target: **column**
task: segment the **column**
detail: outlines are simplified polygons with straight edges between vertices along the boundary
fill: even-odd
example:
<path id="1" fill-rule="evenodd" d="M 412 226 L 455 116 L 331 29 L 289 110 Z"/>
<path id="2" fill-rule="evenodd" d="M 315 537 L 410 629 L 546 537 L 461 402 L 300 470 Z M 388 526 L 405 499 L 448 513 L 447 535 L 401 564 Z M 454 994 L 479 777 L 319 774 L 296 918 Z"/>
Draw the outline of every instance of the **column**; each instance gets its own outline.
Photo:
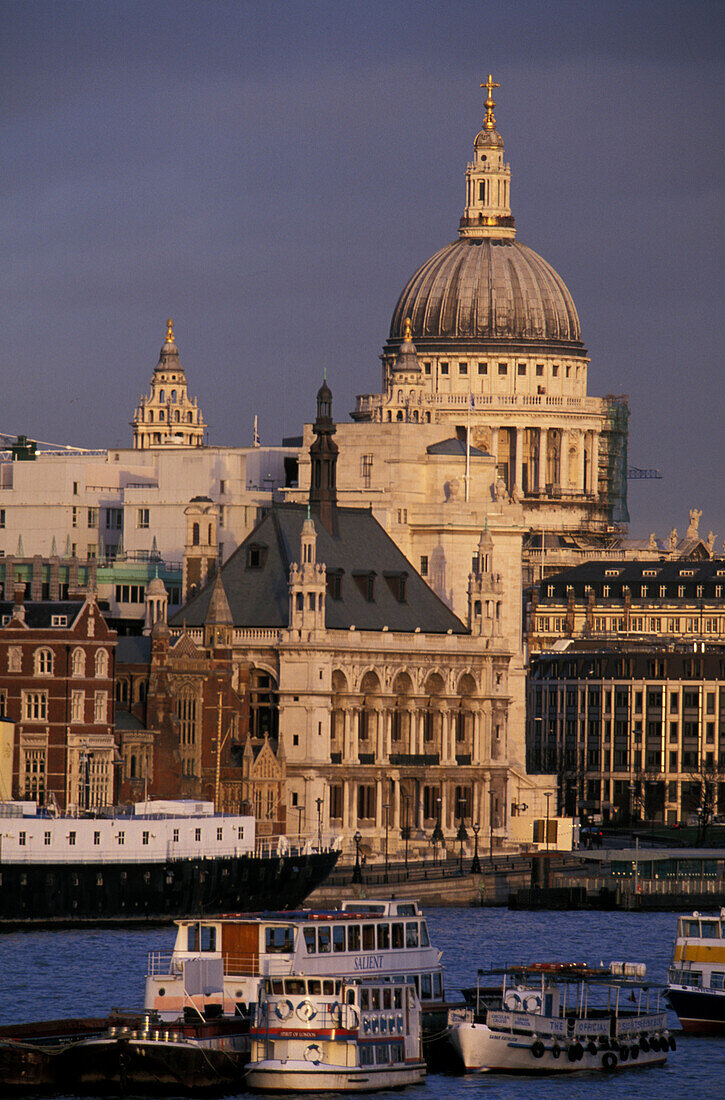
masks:
<path id="1" fill-rule="evenodd" d="M 548 430 L 545 426 L 539 429 L 539 455 L 538 478 L 538 490 L 540 495 L 545 495 L 548 460 Z"/>
<path id="2" fill-rule="evenodd" d="M 598 484 L 599 462 L 599 432 L 595 430 L 592 434 L 591 463 L 590 461 L 591 479 L 591 485 L 590 490 L 595 499 L 598 499 Z"/>
<path id="3" fill-rule="evenodd" d="M 441 804 L 440 811 L 441 825 L 444 835 L 447 831 L 448 825 L 447 819 L 448 809 L 448 783 L 442 779 L 440 788 Z"/>
<path id="4" fill-rule="evenodd" d="M 342 758 L 343 762 L 347 762 L 350 757 L 350 715 L 349 708 L 345 707 L 342 711 L 343 722 L 342 737 Z"/>
<path id="5" fill-rule="evenodd" d="M 386 759 L 389 760 L 392 750 L 392 726 L 393 718 L 392 711 L 389 709 L 384 712 L 385 736 L 386 749 L 385 751 Z"/>
<path id="6" fill-rule="evenodd" d="M 586 437 L 587 433 L 582 430 L 577 433 L 580 443 L 577 467 L 576 490 L 580 493 L 586 492 L 585 475 L 585 459 Z"/>
<path id="7" fill-rule="evenodd" d="M 376 763 L 387 763 L 384 713 L 378 705 L 374 710 L 375 717 Z"/>
<path id="8" fill-rule="evenodd" d="M 523 493 L 523 456 L 524 434 L 524 429 L 520 427 L 516 427 L 515 432 L 515 472 L 514 483 L 518 489 L 519 493 Z"/>
<path id="9" fill-rule="evenodd" d="M 499 431 L 498 427 L 491 427 L 491 453 L 497 465 L 498 464 L 499 450 Z"/>
<path id="10" fill-rule="evenodd" d="M 562 428 L 561 433 L 560 464 L 559 483 L 562 492 L 566 492 L 569 487 L 568 457 L 569 441 L 569 432 Z"/>
<path id="11" fill-rule="evenodd" d="M 349 831 L 350 803 L 349 779 L 343 779 L 343 796 L 342 819 L 343 834 Z"/>
<path id="12" fill-rule="evenodd" d="M 379 836 L 382 826 L 383 815 L 382 804 L 382 779 L 376 779 L 376 815 L 375 819 L 376 825 L 376 831 Z"/>
<path id="13" fill-rule="evenodd" d="M 425 729 L 426 713 L 424 709 L 420 708 L 417 713 L 418 731 L 418 741 L 419 753 L 423 754 L 427 753 L 428 749 L 425 738 Z"/>
<path id="14" fill-rule="evenodd" d="M 352 708 L 351 713 L 350 727 L 351 729 L 350 761 L 353 763 L 359 763 L 359 730 L 360 710 L 357 708 Z"/>
<path id="15" fill-rule="evenodd" d="M 480 761 L 479 749 L 480 735 L 480 713 L 478 707 L 473 707 L 471 715 L 472 730 L 471 745 L 471 752 L 472 764 L 477 765 Z"/>
<path id="16" fill-rule="evenodd" d="M 392 826 L 395 835 L 397 836 L 400 828 L 400 803 L 401 799 L 400 782 L 400 778 L 393 779 L 393 803 Z"/>

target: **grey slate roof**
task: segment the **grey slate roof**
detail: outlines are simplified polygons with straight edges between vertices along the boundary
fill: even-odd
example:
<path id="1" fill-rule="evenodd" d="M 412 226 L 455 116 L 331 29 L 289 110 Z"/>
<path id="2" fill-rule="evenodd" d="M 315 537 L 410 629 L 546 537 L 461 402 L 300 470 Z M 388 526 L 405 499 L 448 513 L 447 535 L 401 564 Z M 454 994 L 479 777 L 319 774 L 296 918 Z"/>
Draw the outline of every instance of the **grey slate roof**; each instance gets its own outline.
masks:
<path id="1" fill-rule="evenodd" d="M 26 626 L 33 629 L 51 628 L 53 616 L 66 616 L 68 628 L 73 624 L 84 605 L 84 599 L 73 601 L 37 601 L 25 600 L 24 605 Z M 0 616 L 12 616 L 14 605 L 14 601 L 0 601 Z"/>
<path id="2" fill-rule="evenodd" d="M 593 589 L 597 597 L 602 597 L 604 585 L 609 589 L 610 598 L 621 599 L 625 585 L 629 588 L 633 603 L 641 599 L 640 586 L 647 585 L 647 598 L 649 602 L 659 597 L 660 586 L 665 586 L 666 592 L 664 598 L 671 599 L 677 596 L 681 587 L 685 599 L 700 598 L 696 591 L 701 585 L 703 598 L 718 598 L 715 589 L 725 584 L 725 559 L 710 559 L 705 561 L 681 558 L 673 560 L 590 560 L 547 577 L 539 586 L 541 604 L 550 599 L 566 598 L 567 590 L 570 586 L 577 597 L 585 597 L 587 586 Z M 549 586 L 554 588 L 554 596 L 548 597 Z"/>
<path id="3" fill-rule="evenodd" d="M 465 442 L 455 437 L 453 437 L 431 445 L 427 447 L 427 453 L 432 455 L 465 456 L 466 452 L 466 446 Z M 472 457 L 479 456 L 487 456 L 488 453 L 477 447 L 471 446 L 469 452 Z"/>
<path id="4" fill-rule="evenodd" d="M 359 630 L 413 632 L 418 626 L 423 633 L 467 634 L 467 628 L 429 587 L 368 510 L 351 508 L 337 508 L 337 532 L 331 535 L 313 513 L 317 535 L 317 561 L 325 564 L 329 573 L 341 572 L 341 600 L 326 596 L 326 626 L 331 629 L 348 629 L 353 625 Z M 286 628 L 288 624 L 288 584 L 290 563 L 300 559 L 300 533 L 308 511 L 306 505 L 286 504 L 276 506 L 259 523 L 222 568 L 224 587 L 235 626 Z M 213 583 L 208 585 L 170 620 L 170 626 L 203 626 L 212 597 Z M 355 579 L 355 574 L 375 574 L 373 600 L 368 602 Z M 406 573 L 406 600 L 400 603 L 385 574 L 395 577 Z M 259 568 L 250 567 L 250 551 L 262 559 Z"/>
<path id="5" fill-rule="evenodd" d="M 139 635 L 141 636 L 120 636 L 117 641 L 116 652 L 116 660 L 117 666 L 121 664 L 149 663 L 151 654 L 151 640 L 149 636 Z"/>

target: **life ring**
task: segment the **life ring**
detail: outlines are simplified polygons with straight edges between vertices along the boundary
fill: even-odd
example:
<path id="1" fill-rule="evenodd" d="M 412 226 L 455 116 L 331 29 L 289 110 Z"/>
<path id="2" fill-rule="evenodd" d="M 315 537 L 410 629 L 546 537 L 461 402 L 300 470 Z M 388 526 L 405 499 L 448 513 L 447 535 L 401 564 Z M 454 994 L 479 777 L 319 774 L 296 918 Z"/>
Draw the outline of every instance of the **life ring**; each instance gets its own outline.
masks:
<path id="1" fill-rule="evenodd" d="M 602 1065 L 604 1070 L 611 1071 L 615 1069 L 617 1064 L 617 1056 L 611 1051 L 607 1051 L 602 1058 Z"/>
<path id="2" fill-rule="evenodd" d="M 358 1027 L 359 1021 L 359 1015 L 355 1005 L 347 1005 L 345 1012 L 345 1027 L 352 1030 Z"/>
<path id="3" fill-rule="evenodd" d="M 523 1000 L 523 1006 L 526 1012 L 530 1012 L 533 1013 L 541 1008 L 541 995 L 528 994 Z"/>
<path id="4" fill-rule="evenodd" d="M 342 1018 L 342 1009 L 340 1003 L 336 1001 L 330 1005 L 330 1016 L 333 1023 L 338 1026 L 341 1024 Z"/>
<path id="5" fill-rule="evenodd" d="M 544 1055 L 545 1051 L 545 1047 L 543 1042 L 539 1039 L 534 1041 L 531 1047 L 531 1051 L 534 1057 L 538 1059 Z"/>
<path id="6" fill-rule="evenodd" d="M 316 1044 L 311 1044 L 306 1049 L 304 1053 L 304 1059 L 309 1062 L 315 1065 L 319 1065 L 322 1059 L 322 1053 L 319 1046 Z"/>
<path id="7" fill-rule="evenodd" d="M 309 1000 L 305 1000 L 297 1006 L 296 1013 L 299 1018 L 304 1021 L 307 1022 L 311 1020 L 317 1015 L 317 1011 L 313 1004 Z"/>
<path id="8" fill-rule="evenodd" d="M 561 1048 L 556 1042 L 551 1049 L 551 1053 L 554 1058 L 557 1059 L 559 1058 L 562 1052 Z"/>
<path id="9" fill-rule="evenodd" d="M 293 1006 L 290 1000 L 287 999 L 277 1003 L 275 1006 L 275 1013 L 280 1020 L 287 1020 L 293 1011 Z"/>
<path id="10" fill-rule="evenodd" d="M 626 1061 L 629 1056 L 629 1047 L 625 1044 L 621 1044 L 619 1052 L 619 1056 L 621 1061 Z"/>

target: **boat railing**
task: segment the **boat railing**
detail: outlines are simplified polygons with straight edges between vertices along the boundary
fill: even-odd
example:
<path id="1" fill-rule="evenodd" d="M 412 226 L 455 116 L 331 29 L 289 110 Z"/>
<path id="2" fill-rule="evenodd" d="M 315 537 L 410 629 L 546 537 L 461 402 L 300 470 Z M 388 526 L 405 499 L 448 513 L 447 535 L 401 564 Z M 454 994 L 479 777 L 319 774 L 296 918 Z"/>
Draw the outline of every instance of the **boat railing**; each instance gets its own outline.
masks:
<path id="1" fill-rule="evenodd" d="M 215 952 L 195 953 L 163 952 L 149 952 L 147 977 L 182 976 L 185 963 L 190 960 L 207 959 L 223 959 L 223 975 L 258 977 L 263 974 L 271 977 L 288 975 L 291 970 L 290 957 L 260 955 L 256 953 L 242 954 L 231 954 Z"/>
<path id="2" fill-rule="evenodd" d="M 612 1035 L 611 1012 L 598 1016 L 566 1016 L 562 1017 L 546 1016 L 528 1013 L 501 1011 L 488 1011 L 486 1022 L 491 1029 L 513 1033 L 529 1032 L 544 1036 L 585 1039 Z M 616 1017 L 615 1034 L 624 1037 L 637 1033 L 661 1030 L 666 1026 L 666 1012 L 642 1014 L 633 1011 Z M 463 1019 L 473 1019 L 471 1008 L 463 1010 Z"/>

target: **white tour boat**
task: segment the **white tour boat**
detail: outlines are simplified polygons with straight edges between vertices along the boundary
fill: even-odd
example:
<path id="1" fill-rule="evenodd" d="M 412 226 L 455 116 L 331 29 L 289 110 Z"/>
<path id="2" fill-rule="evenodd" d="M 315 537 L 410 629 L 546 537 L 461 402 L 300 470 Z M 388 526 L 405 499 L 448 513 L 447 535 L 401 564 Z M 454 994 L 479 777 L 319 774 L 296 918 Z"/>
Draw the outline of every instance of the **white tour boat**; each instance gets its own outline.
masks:
<path id="1" fill-rule="evenodd" d="M 340 910 L 320 911 L 308 910 L 178 921 L 173 952 L 150 954 L 144 1008 L 158 1013 L 161 1020 L 173 1021 L 190 1009 L 204 1014 L 214 1010 L 224 1015 L 248 1015 L 265 978 L 308 977 L 345 978 L 379 976 L 391 980 L 408 980 L 415 985 L 422 1007 L 425 1050 L 447 1033 L 447 1007 L 444 1000 L 442 954 L 430 944 L 427 923 L 415 901 L 345 901 Z"/>
<path id="2" fill-rule="evenodd" d="M 673 959 L 668 976 L 667 996 L 685 1032 L 697 1034 L 725 1033 L 725 908 L 721 908 L 719 915 L 705 915 L 698 912 L 679 917 Z"/>
<path id="3" fill-rule="evenodd" d="M 591 968 L 582 964 L 551 963 L 509 967 L 501 970 L 479 971 L 479 986 L 472 993 L 475 1000 L 471 1007 L 452 1012 L 450 1040 L 466 1071 L 544 1074 L 591 1070 L 608 1070 L 664 1063 L 675 1042 L 667 1030 L 667 1015 L 660 990 L 646 985 L 644 964 L 614 962 L 608 967 Z M 481 976 L 496 982 L 481 989 Z"/>
<path id="4" fill-rule="evenodd" d="M 418 1083 L 425 1078 L 426 1068 L 422 1053 L 421 1006 L 415 984 L 400 977 L 397 981 L 367 978 L 350 980 L 300 976 L 292 978 L 267 978 L 263 983 L 251 1030 L 251 1056 L 245 1080 L 247 1087 L 258 1091 L 331 1092 L 366 1092 Z"/>

